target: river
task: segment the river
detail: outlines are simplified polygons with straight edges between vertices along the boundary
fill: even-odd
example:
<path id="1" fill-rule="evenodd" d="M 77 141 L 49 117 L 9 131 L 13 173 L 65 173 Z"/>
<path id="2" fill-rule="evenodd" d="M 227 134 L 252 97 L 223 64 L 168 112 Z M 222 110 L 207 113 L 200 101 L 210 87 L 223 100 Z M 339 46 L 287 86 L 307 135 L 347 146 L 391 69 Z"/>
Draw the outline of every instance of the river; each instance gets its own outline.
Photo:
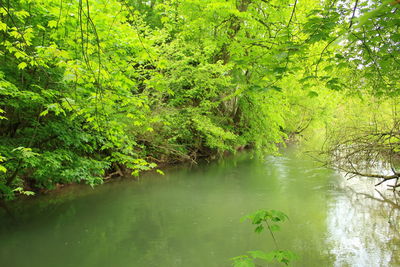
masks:
<path id="1" fill-rule="evenodd" d="M 270 250 L 274 248 L 273 241 L 266 231 L 260 234 L 254 233 L 254 226 L 240 218 L 259 209 L 276 209 L 286 213 L 290 219 L 281 225 L 282 230 L 275 234 L 279 248 L 293 250 L 299 257 L 292 266 L 400 266 L 399 203 L 390 192 L 383 187 L 376 191 L 372 181 L 366 182 L 357 178 L 348 181 L 339 173 L 320 166 L 296 150 L 288 149 L 280 156 L 267 156 L 261 160 L 246 153 L 209 163 L 202 163 L 196 166 L 181 166 L 167 169 L 164 176 L 154 173 L 147 173 L 138 180 L 121 179 L 93 188 L 86 186 L 72 186 L 57 192 L 11 203 L 10 209 L 13 216 L 7 215 L 4 210 L 0 210 L 0 267 L 68 266 L 75 267 L 175 266 L 194 267 L 231 266 L 231 258 L 253 250 Z"/>

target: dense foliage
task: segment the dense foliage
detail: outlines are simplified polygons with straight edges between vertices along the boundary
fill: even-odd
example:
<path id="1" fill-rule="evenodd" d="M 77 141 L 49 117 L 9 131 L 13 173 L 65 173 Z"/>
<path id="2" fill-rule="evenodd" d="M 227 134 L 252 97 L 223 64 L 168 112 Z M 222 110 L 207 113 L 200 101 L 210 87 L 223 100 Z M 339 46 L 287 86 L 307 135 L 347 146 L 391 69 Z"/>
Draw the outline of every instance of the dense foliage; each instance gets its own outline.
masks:
<path id="1" fill-rule="evenodd" d="M 321 125 L 338 110 L 336 102 L 348 93 L 360 97 L 397 97 L 399 93 L 399 30 L 398 1 L 370 1 L 224 0 L 34 0 L 0 0 L 0 191 L 3 198 L 12 198 L 15 192 L 26 193 L 32 190 L 52 188 L 58 184 L 81 182 L 94 185 L 102 182 L 105 176 L 128 169 L 135 175 L 155 167 L 157 163 L 195 160 L 200 157 L 210 157 L 246 147 L 271 151 L 288 137 L 303 131 L 311 125 Z"/>

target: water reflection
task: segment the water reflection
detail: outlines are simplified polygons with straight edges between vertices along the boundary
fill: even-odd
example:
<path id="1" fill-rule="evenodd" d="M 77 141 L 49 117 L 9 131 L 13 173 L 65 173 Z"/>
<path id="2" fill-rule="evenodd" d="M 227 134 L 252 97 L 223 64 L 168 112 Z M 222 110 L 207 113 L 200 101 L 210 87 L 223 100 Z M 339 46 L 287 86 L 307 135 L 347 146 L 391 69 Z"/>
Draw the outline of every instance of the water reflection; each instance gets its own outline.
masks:
<path id="1" fill-rule="evenodd" d="M 400 244 L 399 224 L 400 214 L 400 208 L 398 198 L 398 193 L 387 190 L 384 186 L 375 188 L 374 184 L 376 181 L 358 177 L 348 181 L 342 175 L 338 180 L 338 190 L 333 192 L 334 200 L 329 205 L 327 217 L 327 242 L 330 248 L 330 253 L 335 256 L 334 266 L 400 266 L 400 256 L 399 252 Z"/>
<path id="2" fill-rule="evenodd" d="M 16 203 L 10 208 L 16 218 L 12 219 L 0 210 L 0 266 L 37 267 L 53 266 L 118 267 L 135 266 L 142 267 L 205 267 L 230 266 L 230 258 L 252 250 L 270 250 L 275 248 L 270 236 L 254 234 L 252 225 L 241 222 L 241 217 L 258 209 L 278 209 L 288 214 L 291 220 L 284 223 L 280 232 L 276 234 L 280 248 L 293 250 L 301 257 L 292 266 L 399 266 L 399 201 L 382 187 L 380 193 L 375 191 L 374 180 L 368 183 L 355 179 L 348 181 L 342 176 L 330 170 L 322 168 L 303 156 L 296 157 L 293 151 L 286 151 L 283 157 L 269 156 L 262 160 L 253 159 L 246 155 L 241 155 L 210 164 L 204 164 L 191 168 L 182 167 L 167 171 L 165 176 L 149 174 L 139 181 L 123 180 L 98 187 L 93 190 L 87 187 L 78 187 L 59 194 L 37 197 L 32 201 Z"/>

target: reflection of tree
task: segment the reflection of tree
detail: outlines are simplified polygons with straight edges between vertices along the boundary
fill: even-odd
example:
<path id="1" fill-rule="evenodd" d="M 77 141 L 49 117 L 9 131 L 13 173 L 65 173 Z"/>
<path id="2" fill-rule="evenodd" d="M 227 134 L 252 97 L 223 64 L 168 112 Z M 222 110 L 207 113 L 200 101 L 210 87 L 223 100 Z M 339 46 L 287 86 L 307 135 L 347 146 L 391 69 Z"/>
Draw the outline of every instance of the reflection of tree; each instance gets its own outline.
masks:
<path id="1" fill-rule="evenodd" d="M 14 219 L 14 216 L 12 212 L 7 205 L 7 203 L 1 200 L 0 201 L 0 210 L 3 210 L 9 217 Z M 1 212 L 0 215 L 1 217 Z"/>
<path id="2" fill-rule="evenodd" d="M 399 192 L 392 192 L 389 196 L 376 189 L 374 192 L 359 192 L 351 187 L 347 187 L 349 194 L 346 195 L 353 208 L 365 211 L 373 216 L 366 216 L 358 217 L 358 221 L 354 222 L 361 229 L 367 226 L 371 228 L 372 231 L 363 233 L 365 237 L 364 245 L 369 246 L 371 241 L 376 243 L 377 247 L 383 251 L 390 252 L 390 266 L 398 266 L 400 263 L 400 234 L 399 230 L 400 214 L 400 209 Z"/>

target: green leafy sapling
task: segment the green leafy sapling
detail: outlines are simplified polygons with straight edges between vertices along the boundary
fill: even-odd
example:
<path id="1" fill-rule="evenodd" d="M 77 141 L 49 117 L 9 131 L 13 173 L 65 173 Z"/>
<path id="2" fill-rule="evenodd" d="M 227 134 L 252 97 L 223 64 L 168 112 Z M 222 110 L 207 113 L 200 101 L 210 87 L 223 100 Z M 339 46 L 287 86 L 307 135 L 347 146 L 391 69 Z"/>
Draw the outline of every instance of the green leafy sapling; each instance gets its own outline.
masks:
<path id="1" fill-rule="evenodd" d="M 291 251 L 287 250 L 279 250 L 277 242 L 274 233 L 275 232 L 280 230 L 280 226 L 279 223 L 283 222 L 289 218 L 284 212 L 273 210 L 259 210 L 254 213 L 246 216 L 242 219 L 247 219 L 251 221 L 252 224 L 256 225 L 255 232 L 260 233 L 267 229 L 271 235 L 273 239 L 276 249 L 268 252 L 264 252 L 259 250 L 255 251 L 248 251 L 246 255 L 242 255 L 232 258 L 233 264 L 234 267 L 252 267 L 256 266 L 253 260 L 259 259 L 270 263 L 274 262 L 288 266 L 296 257 L 295 253 Z"/>

